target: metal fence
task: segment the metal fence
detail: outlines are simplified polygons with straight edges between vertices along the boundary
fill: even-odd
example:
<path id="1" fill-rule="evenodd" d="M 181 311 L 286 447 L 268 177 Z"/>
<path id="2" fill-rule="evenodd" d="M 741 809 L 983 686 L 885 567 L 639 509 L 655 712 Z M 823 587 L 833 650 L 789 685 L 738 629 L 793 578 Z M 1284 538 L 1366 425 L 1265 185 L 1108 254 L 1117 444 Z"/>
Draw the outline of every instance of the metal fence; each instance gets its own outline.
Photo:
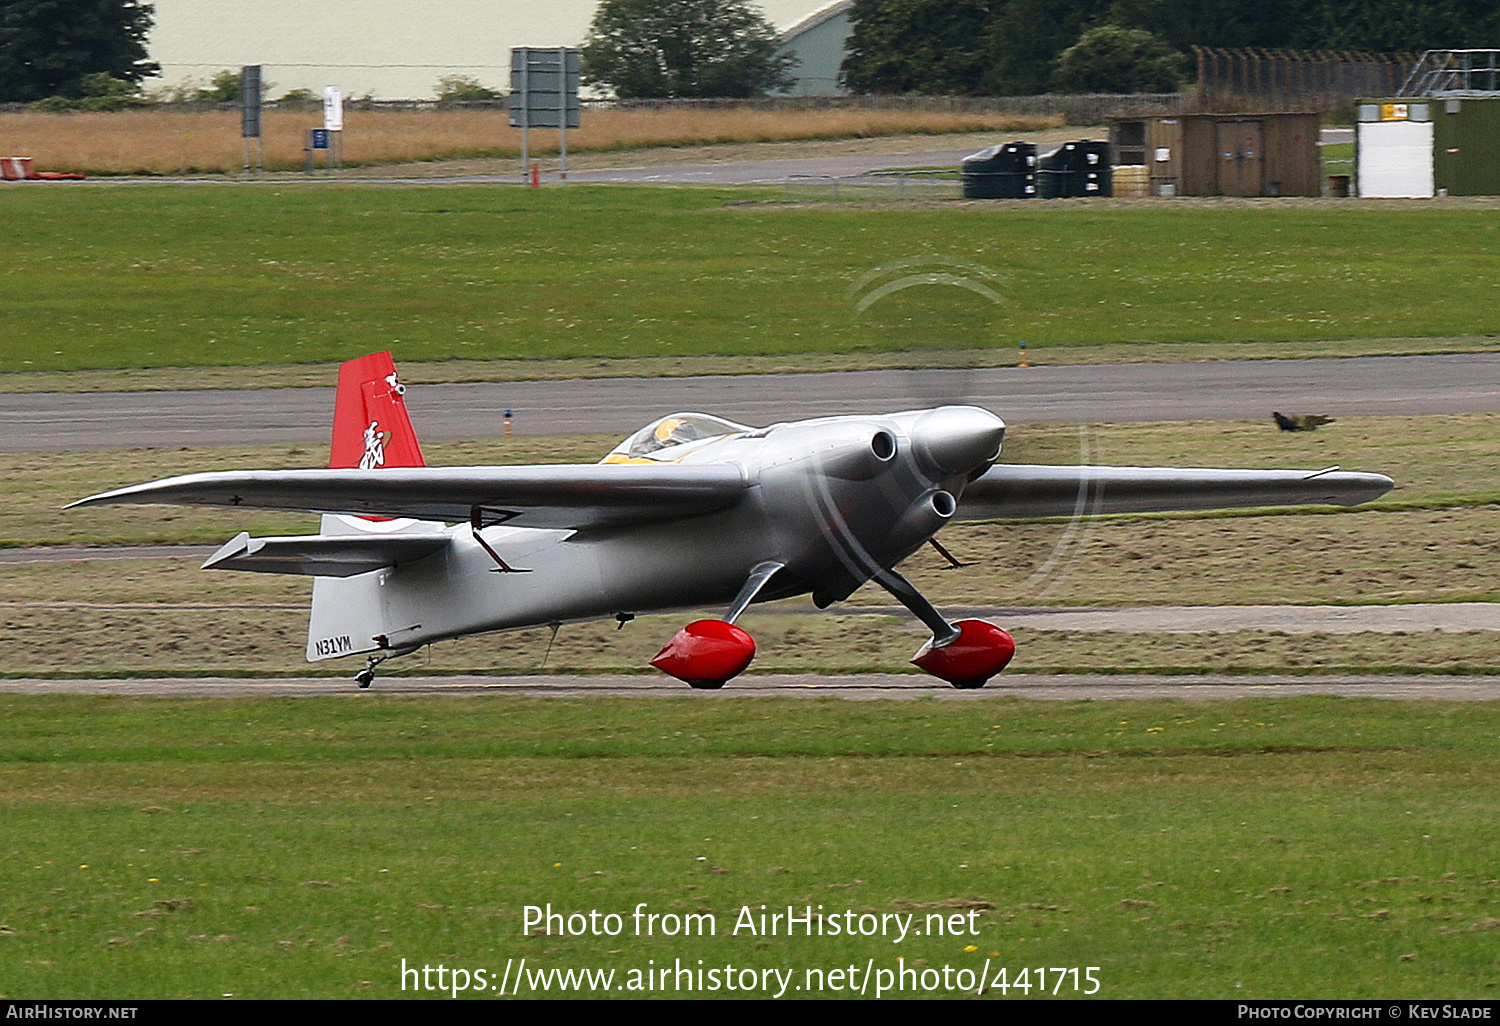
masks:
<path id="1" fill-rule="evenodd" d="M 1467 49 L 1463 50 L 1431 50 L 1426 52 L 1410 74 L 1397 95 L 1404 96 L 1445 96 L 1450 95 L 1489 96 L 1500 93 L 1500 49 Z"/>
<path id="2" fill-rule="evenodd" d="M 750 99 L 582 99 L 585 111 L 688 109 L 790 111 L 821 110 L 864 110 L 1010 114 L 1060 117 L 1069 124 L 1101 125 L 1111 118 L 1175 113 L 1184 110 L 1192 98 L 1189 94 L 1169 93 L 1161 94 L 1050 94 L 1009 97 L 889 96 L 769 97 Z M 380 100 L 345 98 L 345 110 L 394 111 L 431 110 L 508 110 L 507 99 L 456 101 L 418 100 Z M 151 105 L 165 111 L 240 111 L 240 103 L 185 101 Z M 265 102 L 266 109 L 321 110 L 321 97 Z M 0 112 L 25 111 L 29 104 L 0 104 Z"/>
<path id="3" fill-rule="evenodd" d="M 1252 109 L 1258 111 L 1326 109 L 1357 98 L 1396 95 L 1418 60 L 1418 54 L 1385 54 L 1356 52 L 1241 49 L 1218 49 L 1194 46 L 1198 79 L 1193 103 L 1199 110 L 1224 112 Z"/>
<path id="4" fill-rule="evenodd" d="M 1155 94 L 1049 94 L 995 97 L 878 95 L 766 97 L 747 99 L 600 99 L 584 101 L 592 109 L 740 109 L 763 110 L 879 110 L 968 113 L 994 113 L 1060 117 L 1072 124 L 1101 124 L 1112 117 L 1176 113 L 1190 97 L 1179 93 Z"/>

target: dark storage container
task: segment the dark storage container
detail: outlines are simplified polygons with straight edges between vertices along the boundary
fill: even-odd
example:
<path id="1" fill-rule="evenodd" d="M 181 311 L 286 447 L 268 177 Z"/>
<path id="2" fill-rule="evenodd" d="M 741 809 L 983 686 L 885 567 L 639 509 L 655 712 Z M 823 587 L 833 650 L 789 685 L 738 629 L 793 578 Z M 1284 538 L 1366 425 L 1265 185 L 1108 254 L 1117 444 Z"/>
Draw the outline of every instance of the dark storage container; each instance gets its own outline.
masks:
<path id="1" fill-rule="evenodd" d="M 962 163 L 963 196 L 967 199 L 978 198 L 1028 198 L 1036 195 L 1036 145 L 1031 143 L 1004 143 L 965 157 Z"/>
<path id="2" fill-rule="evenodd" d="M 1037 179 L 1038 194 L 1043 198 L 1064 198 L 1112 195 L 1112 180 L 1108 142 L 1093 140 L 1082 140 L 1067 143 L 1040 158 Z"/>

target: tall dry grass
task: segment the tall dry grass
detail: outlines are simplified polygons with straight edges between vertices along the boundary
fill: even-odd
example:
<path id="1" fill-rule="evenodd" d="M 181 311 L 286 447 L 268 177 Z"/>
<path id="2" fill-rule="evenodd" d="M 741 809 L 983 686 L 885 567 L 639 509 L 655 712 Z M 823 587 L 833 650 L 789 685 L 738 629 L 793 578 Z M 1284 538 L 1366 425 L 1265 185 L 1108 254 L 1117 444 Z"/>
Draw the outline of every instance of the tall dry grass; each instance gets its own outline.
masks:
<path id="1" fill-rule="evenodd" d="M 0 155 L 32 156 L 38 169 L 113 174 L 163 174 L 236 171 L 243 166 L 243 148 L 238 111 L 141 110 L 109 113 L 58 113 L 24 112 L 0 114 Z M 1060 125 L 1060 118 L 999 113 L 861 109 L 772 111 L 739 109 L 668 109 L 585 112 L 582 127 L 568 133 L 569 151 L 600 151 L 660 146 L 979 131 L 1020 131 Z M 521 132 L 510 127 L 504 110 L 354 111 L 345 112 L 344 163 L 365 165 L 454 158 L 515 156 L 520 152 Z M 268 170 L 302 167 L 304 129 L 321 126 L 321 112 L 265 111 L 263 118 L 264 161 Z M 557 151 L 556 131 L 533 130 L 530 141 L 533 154 Z"/>

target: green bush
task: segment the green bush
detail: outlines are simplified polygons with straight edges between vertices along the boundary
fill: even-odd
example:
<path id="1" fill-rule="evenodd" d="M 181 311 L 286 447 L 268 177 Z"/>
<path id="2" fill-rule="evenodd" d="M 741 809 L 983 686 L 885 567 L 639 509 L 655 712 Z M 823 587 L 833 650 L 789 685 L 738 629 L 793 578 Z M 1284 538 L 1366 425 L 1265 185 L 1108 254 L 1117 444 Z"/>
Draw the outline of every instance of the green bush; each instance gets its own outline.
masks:
<path id="1" fill-rule="evenodd" d="M 76 88 L 77 96 L 55 95 L 33 103 L 29 109 L 48 112 L 65 111 L 111 111 L 152 106 L 152 101 L 140 93 L 138 86 L 103 72 L 81 76 Z"/>

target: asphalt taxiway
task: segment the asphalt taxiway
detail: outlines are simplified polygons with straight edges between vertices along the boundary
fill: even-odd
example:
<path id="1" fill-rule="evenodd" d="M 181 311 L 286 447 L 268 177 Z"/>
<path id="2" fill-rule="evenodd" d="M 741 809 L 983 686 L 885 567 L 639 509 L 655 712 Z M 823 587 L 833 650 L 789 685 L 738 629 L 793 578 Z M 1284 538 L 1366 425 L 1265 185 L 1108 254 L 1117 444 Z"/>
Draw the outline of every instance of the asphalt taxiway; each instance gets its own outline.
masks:
<path id="1" fill-rule="evenodd" d="M 1426 415 L 1500 411 L 1500 352 L 1424 356 L 982 368 L 468 383 L 411 383 L 408 399 L 414 426 L 422 439 L 459 440 L 501 435 L 505 410 L 513 411 L 515 432 L 536 436 L 600 434 L 625 435 L 668 412 L 691 409 L 757 426 L 818 416 L 889 412 L 957 402 L 984 406 L 1011 423 L 1084 423 L 1216 419 L 1269 419 L 1273 410 L 1344 416 Z M 210 445 L 326 444 L 333 405 L 333 388 L 0 395 L 0 453 Z"/>

